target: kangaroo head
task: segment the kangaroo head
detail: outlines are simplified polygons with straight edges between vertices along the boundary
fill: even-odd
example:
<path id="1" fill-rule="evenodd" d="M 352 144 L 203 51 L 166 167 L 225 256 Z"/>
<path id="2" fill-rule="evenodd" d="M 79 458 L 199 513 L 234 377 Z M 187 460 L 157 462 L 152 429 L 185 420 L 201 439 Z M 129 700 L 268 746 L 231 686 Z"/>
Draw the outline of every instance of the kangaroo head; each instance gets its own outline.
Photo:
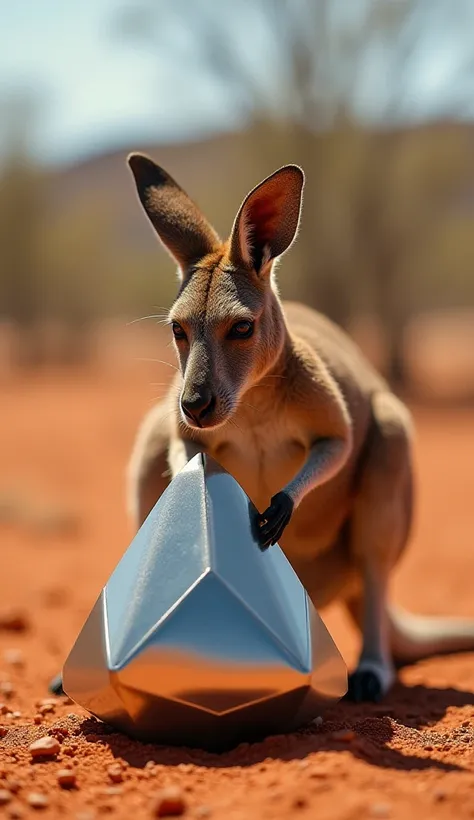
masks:
<path id="1" fill-rule="evenodd" d="M 211 429 L 224 424 L 234 413 L 243 394 L 266 374 L 280 357 L 286 337 L 286 328 L 272 274 L 274 261 L 291 246 L 298 228 L 304 179 L 303 171 L 296 165 L 285 166 L 267 178 L 249 193 L 240 206 L 229 238 L 223 242 L 191 199 L 166 172 L 147 157 L 133 153 L 128 159 L 136 184 L 140 200 L 162 243 L 177 263 L 180 283 L 179 291 L 169 315 L 183 378 L 180 403 L 183 420 L 191 427 Z"/>

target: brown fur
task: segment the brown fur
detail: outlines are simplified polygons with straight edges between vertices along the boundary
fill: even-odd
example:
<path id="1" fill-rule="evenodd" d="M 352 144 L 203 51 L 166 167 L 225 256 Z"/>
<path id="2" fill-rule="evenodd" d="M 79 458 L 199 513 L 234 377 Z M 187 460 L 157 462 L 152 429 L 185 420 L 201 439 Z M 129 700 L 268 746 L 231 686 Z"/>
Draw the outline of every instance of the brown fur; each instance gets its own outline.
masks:
<path id="1" fill-rule="evenodd" d="M 149 159 L 133 155 L 130 162 L 142 203 L 162 242 L 178 262 L 182 285 L 169 317 L 185 331 L 187 339 L 176 343 L 180 369 L 166 399 L 153 409 L 140 428 L 130 465 L 130 500 L 137 528 L 142 523 L 170 480 L 196 452 L 205 451 L 218 460 L 239 482 L 260 511 L 268 511 L 270 499 L 283 490 L 295 501 L 295 510 L 279 542 L 318 608 L 340 597 L 362 629 L 363 642 L 359 666 L 351 681 L 352 693 L 358 699 L 378 697 L 393 681 L 393 653 L 398 651 L 399 660 L 414 654 L 413 631 L 401 618 L 393 618 L 386 598 L 390 573 L 408 542 L 412 512 L 411 420 L 408 412 L 343 331 L 317 312 L 296 303 L 281 303 L 274 280 L 273 261 L 290 247 L 298 227 L 304 174 L 295 166 L 288 166 L 269 177 L 247 196 L 239 210 L 229 240 L 222 242 L 181 188 Z M 443 622 L 435 635 L 424 641 L 423 629 L 417 633 L 416 655 L 474 646 L 474 625 Z M 180 410 L 180 402 L 201 395 L 204 390 L 215 395 L 215 408 L 199 427 L 191 427 Z M 228 334 L 235 321 L 255 321 L 253 337 L 229 341 Z"/>

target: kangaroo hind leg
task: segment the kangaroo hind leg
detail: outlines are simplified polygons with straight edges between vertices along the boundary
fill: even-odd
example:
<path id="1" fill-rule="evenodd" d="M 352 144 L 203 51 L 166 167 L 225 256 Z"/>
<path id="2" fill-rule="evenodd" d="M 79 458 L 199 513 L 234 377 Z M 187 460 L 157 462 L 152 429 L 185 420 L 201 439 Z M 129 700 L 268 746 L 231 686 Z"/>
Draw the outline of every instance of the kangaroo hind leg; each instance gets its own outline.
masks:
<path id="1" fill-rule="evenodd" d="M 412 509 L 412 484 L 410 422 L 408 411 L 397 398 L 388 392 L 375 395 L 372 402 L 373 418 L 372 428 L 361 468 L 356 498 L 350 524 L 350 550 L 361 580 L 361 595 L 347 602 L 350 613 L 356 620 L 362 632 L 362 645 L 358 664 L 349 681 L 349 697 L 356 701 L 378 701 L 388 690 L 396 678 L 390 642 L 390 628 L 387 600 L 390 574 L 406 544 L 410 530 Z"/>

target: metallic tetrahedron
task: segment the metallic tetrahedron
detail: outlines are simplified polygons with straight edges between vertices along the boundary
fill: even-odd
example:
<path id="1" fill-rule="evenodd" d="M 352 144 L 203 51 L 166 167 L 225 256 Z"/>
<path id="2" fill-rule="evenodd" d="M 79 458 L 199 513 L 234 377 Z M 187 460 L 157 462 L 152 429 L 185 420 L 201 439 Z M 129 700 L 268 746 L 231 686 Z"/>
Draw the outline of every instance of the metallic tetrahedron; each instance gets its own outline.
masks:
<path id="1" fill-rule="evenodd" d="M 132 736 L 145 741 L 196 746 L 218 751 L 240 742 L 295 729 L 320 714 L 322 708 L 344 696 L 347 688 L 347 671 L 340 654 L 283 552 L 278 546 L 260 551 L 252 527 L 256 511 L 239 484 L 211 458 L 199 454 L 174 478 L 138 532 L 101 593 L 73 647 L 63 669 L 64 692 L 92 714 Z"/>

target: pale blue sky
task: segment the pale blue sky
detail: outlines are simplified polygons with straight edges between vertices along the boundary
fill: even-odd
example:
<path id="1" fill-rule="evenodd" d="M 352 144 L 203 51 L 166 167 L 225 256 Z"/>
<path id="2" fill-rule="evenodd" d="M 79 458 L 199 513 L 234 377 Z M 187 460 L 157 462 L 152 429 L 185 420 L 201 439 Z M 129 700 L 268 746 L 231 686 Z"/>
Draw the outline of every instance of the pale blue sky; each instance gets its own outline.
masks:
<path id="1" fill-rule="evenodd" d="M 116 41 L 110 34 L 110 22 L 123 4 L 117 0 L 0 0 L 0 98 L 17 88 L 28 87 L 43 90 L 47 103 L 40 120 L 36 145 L 39 154 L 50 160 L 60 160 L 97 150 L 110 143 L 120 146 L 130 141 L 173 137 L 187 128 L 206 128 L 206 112 L 216 117 L 213 88 L 203 82 L 191 100 L 179 77 L 174 78 L 173 95 L 167 93 L 166 80 L 150 53 Z"/>
<path id="2" fill-rule="evenodd" d="M 0 101 L 13 91 L 25 87 L 43 91 L 46 103 L 43 107 L 34 146 L 39 156 L 48 161 L 65 161 L 113 146 L 123 147 L 150 140 L 163 140 L 184 137 L 190 132 L 232 125 L 232 101 L 204 72 L 195 77 L 190 90 L 188 76 L 174 61 L 172 67 L 151 50 L 123 44 L 111 36 L 110 24 L 126 0 L 0 0 Z M 450 110 L 450 101 L 459 99 L 454 108 L 459 116 L 472 116 L 474 103 L 473 71 L 468 77 L 458 70 L 459 64 L 474 51 L 474 0 L 430 0 L 427 22 L 421 29 L 424 33 L 411 66 L 409 88 L 400 109 L 404 116 L 426 116 Z M 355 98 L 360 114 L 377 116 L 377 107 L 394 82 L 383 49 L 375 47 L 368 55 Z M 263 42 L 253 22 L 248 31 L 248 41 Z M 254 60 L 264 53 L 253 46 L 249 53 Z"/>

